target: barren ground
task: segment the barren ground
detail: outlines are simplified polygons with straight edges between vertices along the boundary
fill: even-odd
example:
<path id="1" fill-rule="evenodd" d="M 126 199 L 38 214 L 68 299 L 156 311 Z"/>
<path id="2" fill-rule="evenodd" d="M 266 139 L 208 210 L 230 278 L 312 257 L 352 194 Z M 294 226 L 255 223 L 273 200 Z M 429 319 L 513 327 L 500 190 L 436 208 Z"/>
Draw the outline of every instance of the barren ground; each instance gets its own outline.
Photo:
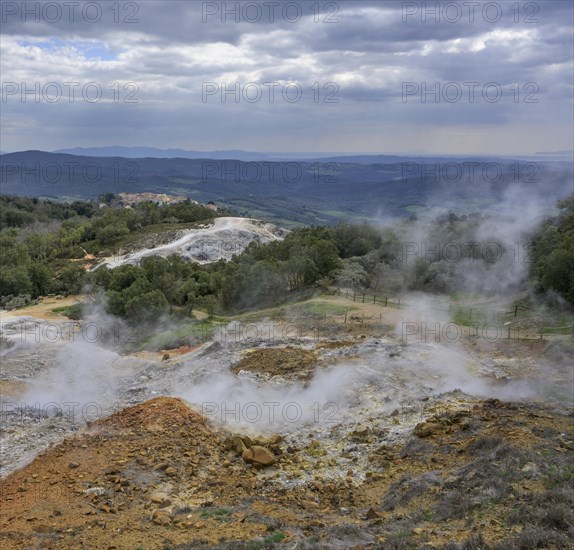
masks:
<path id="1" fill-rule="evenodd" d="M 277 337 L 266 339 L 264 333 L 241 340 L 228 338 L 155 353 L 141 352 L 125 356 L 80 342 L 24 343 L 2 356 L 2 465 L 7 474 L 0 482 L 0 540 L 4 548 L 134 549 L 401 549 L 496 550 L 574 547 L 574 417 L 570 401 L 562 399 L 572 384 L 571 366 L 564 354 L 568 343 L 550 340 L 466 341 L 448 348 L 439 342 L 402 341 L 395 327 L 414 318 L 412 312 L 353 302 L 334 296 L 327 302 L 354 307 L 346 322 L 301 322 L 298 337 L 280 332 L 289 322 L 278 321 Z M 213 408 L 255 405 L 274 400 L 279 410 L 295 402 L 306 415 L 300 422 L 276 418 L 267 424 L 222 419 Z M 35 399 L 53 403 L 97 401 L 100 411 L 93 419 L 68 416 L 30 407 Z M 56 299 L 24 312 L 52 322 L 50 310 L 65 304 Z M 268 467 L 249 460 L 256 452 L 272 458 Z"/>

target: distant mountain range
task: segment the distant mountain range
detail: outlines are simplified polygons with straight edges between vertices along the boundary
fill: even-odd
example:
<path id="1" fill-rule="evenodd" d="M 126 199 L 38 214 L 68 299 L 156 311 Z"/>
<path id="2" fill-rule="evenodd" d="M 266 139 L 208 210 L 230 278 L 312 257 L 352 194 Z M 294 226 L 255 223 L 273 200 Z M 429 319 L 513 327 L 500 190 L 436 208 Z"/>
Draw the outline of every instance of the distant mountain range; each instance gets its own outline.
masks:
<path id="1" fill-rule="evenodd" d="M 162 149 L 150 147 L 138 147 L 111 146 L 107 147 L 80 147 L 55 150 L 54 153 L 69 154 L 80 156 L 103 157 L 144 158 L 173 158 L 259 161 L 320 160 L 338 162 L 350 162 L 362 164 L 387 163 L 401 162 L 405 160 L 422 160 L 429 157 L 419 156 L 409 156 L 364 154 L 320 153 L 316 152 L 308 153 L 273 153 L 251 152 L 240 150 L 206 151 L 196 151 L 180 149 Z"/>
<path id="2" fill-rule="evenodd" d="M 260 161 L 271 160 L 275 161 L 304 160 L 310 161 L 314 160 L 340 162 L 350 162 L 359 164 L 394 163 L 406 161 L 424 162 L 429 160 L 447 162 L 454 160 L 461 162 L 465 160 L 490 160 L 494 158 L 476 155 L 439 156 L 427 155 L 405 155 L 338 153 L 313 152 L 309 153 L 295 152 L 290 153 L 268 152 L 251 152 L 240 150 L 202 151 L 187 150 L 176 148 L 163 149 L 150 147 L 109 146 L 107 147 L 80 147 L 55 150 L 54 153 L 70 154 L 78 156 L 104 157 L 145 158 L 173 158 L 235 160 L 250 161 Z M 534 159 L 538 157 L 553 160 L 572 160 L 574 153 L 570 151 L 557 151 L 553 152 L 542 152 L 531 155 L 520 155 L 515 158 L 523 159 Z M 500 159 L 509 159 L 509 157 L 496 157 Z"/>
<path id="3" fill-rule="evenodd" d="M 254 153 L 238 150 L 201 152 L 181 149 L 162 149 L 150 147 L 138 147 L 110 146 L 108 147 L 80 147 L 57 150 L 53 153 L 73 154 L 71 155 L 98 157 L 151 158 L 176 158 L 199 159 L 208 158 L 219 159 L 258 160 L 265 160 L 273 157 L 266 153 Z"/>
<path id="4" fill-rule="evenodd" d="M 80 156 L 101 157 L 147 158 L 167 158 L 208 159 L 255 161 L 272 160 L 276 161 L 287 160 L 310 160 L 341 161 L 365 164 L 402 162 L 406 159 L 423 161 L 430 159 L 446 159 L 451 160 L 476 159 L 483 160 L 492 159 L 492 156 L 478 155 L 447 155 L 441 156 L 425 154 L 396 154 L 305 152 L 252 152 L 240 150 L 198 151 L 175 148 L 162 149 L 153 147 L 127 146 L 107 146 L 105 147 L 79 147 L 59 149 L 51 152 Z M 574 151 L 564 150 L 560 151 L 549 151 L 518 155 L 511 157 L 496 157 L 502 159 L 560 160 L 569 161 L 574 160 Z M 5 151 L 0 151 L 0 155 L 9 154 Z"/>
<path id="5" fill-rule="evenodd" d="M 360 222 L 383 216 L 431 215 L 451 210 L 458 213 L 477 211 L 495 211 L 511 187 L 520 196 L 534 198 L 550 208 L 556 199 L 572 193 L 572 162 L 543 161 L 529 162 L 512 159 L 490 159 L 442 157 L 355 156 L 300 160 L 262 161 L 149 157 L 141 158 L 116 156 L 105 157 L 36 151 L 25 151 L 0 155 L 0 185 L 2 193 L 59 199 L 94 198 L 105 192 L 153 192 L 187 196 L 203 203 L 210 201 L 232 208 L 235 213 L 274 221 L 280 224 L 332 224 L 342 220 Z"/>

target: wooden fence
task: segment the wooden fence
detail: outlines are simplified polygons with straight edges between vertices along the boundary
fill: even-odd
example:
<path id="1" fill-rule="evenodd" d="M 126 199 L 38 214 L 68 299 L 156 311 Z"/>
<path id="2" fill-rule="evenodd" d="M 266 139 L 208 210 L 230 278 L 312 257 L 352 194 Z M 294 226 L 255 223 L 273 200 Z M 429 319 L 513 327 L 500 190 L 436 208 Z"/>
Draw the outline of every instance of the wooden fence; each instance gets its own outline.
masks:
<path id="1" fill-rule="evenodd" d="M 574 323 L 560 326 L 544 326 L 538 323 L 536 327 L 520 327 L 512 326 L 509 319 L 517 319 L 519 311 L 535 311 L 531 308 L 518 304 L 513 305 L 509 308 L 480 307 L 480 305 L 449 305 L 448 307 L 432 306 L 434 311 L 448 313 L 451 318 L 462 318 L 469 321 L 461 324 L 474 329 L 477 338 L 479 331 L 498 322 L 502 324 L 507 339 L 533 339 L 527 335 L 536 333 L 537 337 L 542 339 L 544 334 L 569 334 L 574 339 Z M 406 303 L 399 297 L 393 298 L 374 294 L 360 293 L 346 289 L 337 288 L 335 294 L 358 303 L 370 303 L 384 307 L 394 307 L 398 309 L 413 307 L 413 305 Z M 522 330 L 523 337 L 518 336 Z M 345 324 L 348 319 L 345 314 Z M 382 322 L 382 314 L 379 321 Z"/>

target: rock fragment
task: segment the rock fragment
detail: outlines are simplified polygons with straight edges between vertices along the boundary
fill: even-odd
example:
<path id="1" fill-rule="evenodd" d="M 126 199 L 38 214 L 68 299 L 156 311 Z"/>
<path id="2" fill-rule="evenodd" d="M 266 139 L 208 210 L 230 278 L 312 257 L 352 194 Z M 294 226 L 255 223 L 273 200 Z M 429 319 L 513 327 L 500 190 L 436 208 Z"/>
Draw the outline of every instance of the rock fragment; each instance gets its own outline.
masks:
<path id="1" fill-rule="evenodd" d="M 263 466 L 270 466 L 276 462 L 276 458 L 274 454 L 268 449 L 261 446 L 255 445 L 250 448 L 243 451 L 242 456 L 243 460 L 249 463 L 252 463 Z"/>

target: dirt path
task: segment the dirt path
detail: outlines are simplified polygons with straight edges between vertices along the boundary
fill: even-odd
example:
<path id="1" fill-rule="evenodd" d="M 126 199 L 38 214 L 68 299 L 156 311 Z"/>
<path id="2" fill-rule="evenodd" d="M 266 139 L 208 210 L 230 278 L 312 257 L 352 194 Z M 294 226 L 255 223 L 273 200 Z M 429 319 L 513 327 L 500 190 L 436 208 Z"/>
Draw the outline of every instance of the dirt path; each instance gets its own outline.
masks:
<path id="1" fill-rule="evenodd" d="M 373 304 L 366 296 L 364 304 L 361 297 L 357 297 L 356 302 L 344 296 L 334 296 L 325 296 L 321 298 L 331 304 L 354 309 L 348 313 L 349 320 L 351 316 L 361 317 L 364 313 L 365 321 L 374 322 L 379 322 L 390 325 L 394 325 L 409 320 L 409 309 L 399 309 L 395 307 L 385 307 L 379 303 Z M 410 315 L 412 317 L 412 309 Z"/>
<path id="2" fill-rule="evenodd" d="M 195 309 L 191 311 L 193 312 L 192 313 L 195 318 L 201 321 L 205 320 L 209 318 L 209 314 L 203 311 L 202 311 Z"/>

